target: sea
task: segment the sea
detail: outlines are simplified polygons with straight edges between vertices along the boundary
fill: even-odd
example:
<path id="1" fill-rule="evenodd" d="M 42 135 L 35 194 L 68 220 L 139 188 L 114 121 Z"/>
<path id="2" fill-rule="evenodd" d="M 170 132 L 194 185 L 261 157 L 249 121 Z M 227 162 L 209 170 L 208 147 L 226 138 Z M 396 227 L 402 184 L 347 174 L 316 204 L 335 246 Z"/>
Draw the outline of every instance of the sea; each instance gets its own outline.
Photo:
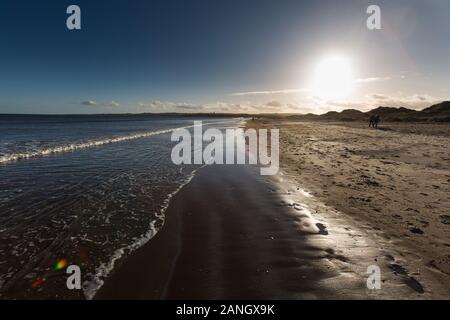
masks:
<path id="1" fill-rule="evenodd" d="M 0 115 L 0 298 L 92 298 L 119 261 L 149 241 L 163 225 L 165 211 L 173 195 L 191 180 L 201 165 L 174 165 L 171 160 L 171 151 L 176 142 L 171 142 L 171 133 L 178 128 L 185 128 L 193 131 L 194 117 L 172 115 Z M 77 291 L 67 290 L 65 269 L 70 265 L 77 265 L 82 273 L 82 289 Z M 204 127 L 215 127 L 220 129 L 237 126 L 242 120 L 207 117 L 202 119 Z"/>

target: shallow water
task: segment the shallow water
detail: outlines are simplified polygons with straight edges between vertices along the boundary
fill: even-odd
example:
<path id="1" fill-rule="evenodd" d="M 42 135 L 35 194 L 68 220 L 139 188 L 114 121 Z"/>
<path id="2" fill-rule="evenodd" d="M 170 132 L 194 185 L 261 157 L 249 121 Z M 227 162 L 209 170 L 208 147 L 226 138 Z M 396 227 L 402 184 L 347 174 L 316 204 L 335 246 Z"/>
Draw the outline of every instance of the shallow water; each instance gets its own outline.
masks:
<path id="1" fill-rule="evenodd" d="M 39 296 L 46 297 L 65 296 L 65 278 L 52 267 L 61 259 L 65 259 L 67 263 L 79 265 L 83 272 L 84 294 L 88 298 L 92 296 L 113 267 L 116 260 L 139 247 L 151 238 L 163 222 L 165 209 L 171 196 L 184 184 L 188 182 L 198 166 L 177 166 L 171 163 L 170 154 L 174 142 L 170 141 L 171 128 L 191 127 L 194 120 L 183 118 L 165 118 L 109 116 L 61 117 L 0 116 L 0 250 L 0 291 L 3 295 L 17 286 L 20 292 L 19 296 Z M 204 122 L 218 127 L 218 122 L 233 124 L 237 121 L 210 119 Z"/>

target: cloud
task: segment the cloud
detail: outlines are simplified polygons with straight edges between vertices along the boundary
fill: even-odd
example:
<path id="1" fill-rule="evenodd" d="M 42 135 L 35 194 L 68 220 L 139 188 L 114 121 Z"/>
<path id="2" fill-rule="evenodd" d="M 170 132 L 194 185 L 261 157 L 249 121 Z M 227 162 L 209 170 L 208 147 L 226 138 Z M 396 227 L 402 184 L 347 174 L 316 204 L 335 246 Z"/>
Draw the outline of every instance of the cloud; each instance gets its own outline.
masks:
<path id="1" fill-rule="evenodd" d="M 364 78 L 356 79 L 354 82 L 354 84 L 363 84 L 370 83 L 374 82 L 387 81 L 391 80 L 391 77 L 370 77 L 368 78 Z"/>
<path id="2" fill-rule="evenodd" d="M 281 102 L 277 101 L 271 101 L 267 103 L 266 102 L 266 106 L 271 107 L 280 107 L 282 106 Z"/>
<path id="3" fill-rule="evenodd" d="M 388 100 L 389 98 L 388 96 L 381 94 L 371 94 L 373 95 L 369 95 L 369 98 L 377 100 Z"/>
<path id="4" fill-rule="evenodd" d="M 363 111 L 368 111 L 380 106 L 391 107 L 404 107 L 416 110 L 421 110 L 434 104 L 439 103 L 449 99 L 441 97 L 425 94 L 401 95 L 390 95 L 375 93 L 366 96 L 366 99 L 362 100 L 350 100 L 328 101 L 324 101 L 316 97 L 310 97 L 311 102 L 307 105 L 316 110 L 313 112 L 318 114 L 330 111 L 341 111 L 345 109 L 357 109 Z"/>
<path id="5" fill-rule="evenodd" d="M 90 106 L 107 107 L 119 107 L 120 105 L 119 103 L 113 100 L 109 102 L 99 102 L 92 100 L 87 100 L 80 103 L 85 106 Z"/>
<path id="6" fill-rule="evenodd" d="M 154 112 L 179 112 L 183 110 L 197 110 L 199 106 L 189 103 L 182 102 L 182 103 L 166 101 L 162 101 L 156 100 L 157 101 L 145 102 L 140 102 L 138 103 L 138 107 L 141 111 Z"/>
<path id="7" fill-rule="evenodd" d="M 235 103 L 219 101 L 208 103 L 198 103 L 163 101 L 158 100 L 138 103 L 135 110 L 137 112 L 144 112 L 163 113 L 168 112 L 191 113 L 240 113 L 244 114 L 273 113 L 308 113 L 321 114 L 330 111 L 341 111 L 345 109 L 357 109 L 363 111 L 368 111 L 379 106 L 396 107 L 405 107 L 417 110 L 425 108 L 448 99 L 427 94 L 401 95 L 390 95 L 378 93 L 372 93 L 361 99 L 350 100 L 325 100 L 319 97 L 314 96 L 310 96 L 303 98 L 299 101 L 295 101 L 283 102 L 283 100 L 268 100 L 261 103 L 257 103 L 246 101 Z"/>
<path id="8" fill-rule="evenodd" d="M 260 95 L 279 94 L 288 94 L 299 93 L 308 92 L 311 90 L 308 88 L 302 88 L 300 89 L 284 89 L 278 90 L 262 91 L 258 91 L 240 92 L 232 93 L 231 96 L 241 96 L 256 95 Z"/>
<path id="9" fill-rule="evenodd" d="M 378 106 L 378 105 L 396 107 L 405 107 L 417 110 L 420 110 L 424 108 L 443 101 L 448 100 L 448 98 L 434 96 L 427 94 L 416 94 L 408 96 L 392 95 L 391 96 L 380 94 L 374 94 L 367 96 L 370 104 Z"/>
<path id="10" fill-rule="evenodd" d="M 304 87 L 306 88 L 294 89 L 269 90 L 263 91 L 257 91 L 239 92 L 231 93 L 231 96 L 240 96 L 261 95 L 286 94 L 305 93 L 310 92 L 313 90 L 310 88 Z M 361 78 L 354 80 L 353 84 L 364 84 L 383 81 L 388 81 L 392 79 L 391 77 L 369 77 L 367 78 Z"/>
<path id="11" fill-rule="evenodd" d="M 82 105 L 89 106 L 94 106 L 98 104 L 96 102 L 91 100 L 89 100 L 81 102 Z"/>
<path id="12" fill-rule="evenodd" d="M 248 102 L 235 103 L 219 102 L 202 104 L 182 103 L 166 101 L 162 101 L 140 102 L 138 105 L 138 112 L 178 112 L 195 113 L 199 112 L 204 113 L 262 113 L 285 112 L 298 112 L 297 106 L 293 104 L 285 104 L 275 100 L 273 100 L 266 103 L 256 104 Z"/>

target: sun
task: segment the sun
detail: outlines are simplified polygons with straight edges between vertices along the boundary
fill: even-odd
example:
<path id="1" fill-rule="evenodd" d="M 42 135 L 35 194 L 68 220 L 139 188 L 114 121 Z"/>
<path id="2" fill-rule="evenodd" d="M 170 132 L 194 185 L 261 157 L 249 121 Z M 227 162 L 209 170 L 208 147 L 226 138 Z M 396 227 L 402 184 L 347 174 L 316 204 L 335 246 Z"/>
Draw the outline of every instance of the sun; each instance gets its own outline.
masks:
<path id="1" fill-rule="evenodd" d="M 332 55 L 323 59 L 318 65 L 315 71 L 312 88 L 312 93 L 319 98 L 327 100 L 334 100 L 346 98 L 352 93 L 354 80 L 350 60 L 344 56 Z"/>

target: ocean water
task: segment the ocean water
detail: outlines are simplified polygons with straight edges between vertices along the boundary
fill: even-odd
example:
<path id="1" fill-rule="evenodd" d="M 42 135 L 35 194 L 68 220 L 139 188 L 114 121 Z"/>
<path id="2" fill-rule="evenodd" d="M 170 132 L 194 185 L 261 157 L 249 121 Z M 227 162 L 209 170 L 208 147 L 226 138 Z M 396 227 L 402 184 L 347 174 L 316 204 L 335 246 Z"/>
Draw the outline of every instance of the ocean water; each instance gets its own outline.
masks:
<path id="1" fill-rule="evenodd" d="M 176 143 L 169 140 L 173 129 L 183 127 L 192 130 L 193 118 L 125 115 L 117 116 L 106 115 L 88 116 L 24 116 L 0 115 L 0 297 L 22 297 L 63 298 L 80 297 L 80 293 L 67 290 L 65 272 L 54 267 L 59 260 L 80 266 L 82 273 L 84 297 L 91 298 L 114 267 L 117 261 L 149 241 L 163 224 L 165 211 L 172 195 L 191 179 L 200 165 L 185 165 L 179 166 L 172 164 L 170 157 L 172 146 Z M 237 125 L 238 119 L 203 119 L 203 124 L 220 128 Z"/>

